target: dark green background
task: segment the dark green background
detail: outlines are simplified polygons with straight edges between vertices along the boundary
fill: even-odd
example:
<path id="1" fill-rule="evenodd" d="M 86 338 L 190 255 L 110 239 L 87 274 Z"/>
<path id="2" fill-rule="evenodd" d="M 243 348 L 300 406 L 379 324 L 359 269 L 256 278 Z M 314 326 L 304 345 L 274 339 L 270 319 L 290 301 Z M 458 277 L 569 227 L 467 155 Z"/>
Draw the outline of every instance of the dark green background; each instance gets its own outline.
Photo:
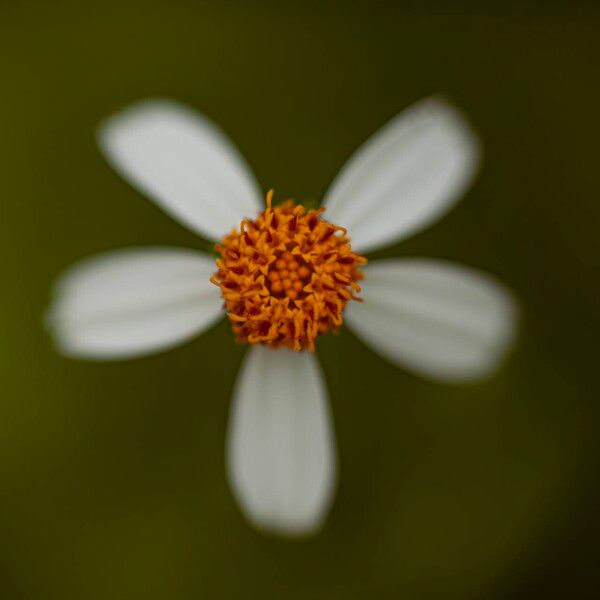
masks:
<path id="1" fill-rule="evenodd" d="M 600 13 L 594 3 L 378 3 L 133 1 L 49 2 L 0 3 L 0 247 L 2 282 L 0 301 L 0 597 L 9 600 L 259 598 L 346 598 L 469 599 L 592 598 L 597 593 L 599 442 L 594 431 L 598 397 L 598 73 Z M 414 101 L 441 90 L 468 112 L 485 143 L 485 161 L 481 175 L 462 203 L 438 225 L 381 254 L 437 256 L 466 263 L 496 274 L 517 292 L 523 307 L 522 336 L 506 367 L 490 383 L 452 388 L 422 381 L 381 361 L 348 332 L 321 340 L 318 349 L 329 386 L 341 461 L 341 484 L 328 524 L 318 537 L 298 543 L 263 537 L 249 528 L 235 506 L 224 478 L 223 441 L 232 384 L 243 354 L 224 323 L 178 350 L 142 360 L 111 364 L 77 362 L 57 357 L 40 324 L 50 286 L 59 272 L 80 257 L 116 247 L 141 244 L 202 245 L 196 237 L 163 214 L 109 170 L 94 145 L 93 128 L 102 117 L 131 101 L 154 95 L 175 97 L 200 109 L 221 124 L 249 159 L 263 187 L 300 199 L 318 199 L 352 150 L 391 116 Z"/>

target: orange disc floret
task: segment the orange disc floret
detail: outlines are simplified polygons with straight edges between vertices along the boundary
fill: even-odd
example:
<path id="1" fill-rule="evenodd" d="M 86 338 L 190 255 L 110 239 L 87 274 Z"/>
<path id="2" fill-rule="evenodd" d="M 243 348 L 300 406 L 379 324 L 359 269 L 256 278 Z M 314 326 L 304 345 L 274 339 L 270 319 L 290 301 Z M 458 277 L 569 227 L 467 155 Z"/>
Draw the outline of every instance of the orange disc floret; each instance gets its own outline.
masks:
<path id="1" fill-rule="evenodd" d="M 367 262 L 364 257 L 352 251 L 346 230 L 321 219 L 324 208 L 309 211 L 289 200 L 278 206 L 272 207 L 272 190 L 267 195 L 266 210 L 254 220 L 245 219 L 238 230 L 234 230 L 215 246 L 220 255 L 216 262 L 218 269 L 211 281 L 220 287 L 228 317 L 240 343 L 263 344 L 273 347 L 284 346 L 297 350 L 307 349 L 314 352 L 315 337 L 330 330 L 336 331 L 343 322 L 343 310 L 349 300 L 361 300 L 355 295 L 361 289 L 357 282 L 363 277 L 358 268 Z"/>

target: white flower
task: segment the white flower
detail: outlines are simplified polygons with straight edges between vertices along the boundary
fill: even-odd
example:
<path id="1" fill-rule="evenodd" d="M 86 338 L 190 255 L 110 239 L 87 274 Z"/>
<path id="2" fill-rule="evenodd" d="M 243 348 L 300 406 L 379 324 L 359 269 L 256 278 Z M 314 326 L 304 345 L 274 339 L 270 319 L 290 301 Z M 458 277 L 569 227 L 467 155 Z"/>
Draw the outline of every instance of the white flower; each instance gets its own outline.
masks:
<path id="1" fill-rule="evenodd" d="M 236 499 L 246 516 L 257 528 L 288 535 L 313 533 L 322 523 L 332 500 L 337 474 L 335 443 L 325 385 L 315 354 L 281 347 L 275 350 L 259 344 L 250 347 L 235 386 L 226 444 L 228 476 Z M 385 358 L 420 375 L 441 381 L 464 382 L 486 377 L 497 367 L 515 334 L 516 306 L 509 292 L 491 278 L 471 268 L 428 258 L 378 259 L 364 267 L 363 303 L 348 302 L 343 318 L 361 339 Z M 161 247 L 118 250 L 80 262 L 60 278 L 47 321 L 60 350 L 67 355 L 92 359 L 119 359 L 140 356 L 174 346 L 206 330 L 225 314 L 218 287 L 209 282 L 216 268 L 212 257 L 194 250 Z M 479 146 L 475 136 L 458 110 L 438 99 L 426 99 L 398 115 L 353 155 L 324 196 L 327 221 L 346 227 L 354 251 L 365 252 L 410 236 L 444 215 L 470 184 L 478 168 Z M 99 145 L 114 168 L 172 216 L 205 238 L 217 240 L 265 210 L 257 182 L 239 153 L 218 128 L 201 115 L 171 100 L 143 101 L 106 120 L 99 129 Z"/>

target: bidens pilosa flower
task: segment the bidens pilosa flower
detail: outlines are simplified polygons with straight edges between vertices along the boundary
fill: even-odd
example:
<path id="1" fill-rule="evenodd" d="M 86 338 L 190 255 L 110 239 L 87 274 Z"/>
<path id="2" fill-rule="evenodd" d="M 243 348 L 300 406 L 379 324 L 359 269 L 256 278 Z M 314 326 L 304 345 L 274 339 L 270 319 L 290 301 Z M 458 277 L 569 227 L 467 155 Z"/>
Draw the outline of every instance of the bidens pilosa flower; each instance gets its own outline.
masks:
<path id="1" fill-rule="evenodd" d="M 440 99 L 426 99 L 394 118 L 350 158 L 324 196 L 323 208 L 308 210 L 290 201 L 274 206 L 269 192 L 265 205 L 255 179 L 237 150 L 206 117 L 172 101 L 156 100 L 141 102 L 106 120 L 99 129 L 99 146 L 113 167 L 166 211 L 198 234 L 217 242 L 218 260 L 195 250 L 156 247 L 118 250 L 82 261 L 60 278 L 47 322 L 62 353 L 95 360 L 136 357 L 176 345 L 204 331 L 226 313 L 238 342 L 250 345 L 234 389 L 226 442 L 227 472 L 235 498 L 247 518 L 259 529 L 286 534 L 305 534 L 316 530 L 325 518 L 335 490 L 338 464 L 325 384 L 314 352 L 319 335 L 346 324 L 381 356 L 420 375 L 440 381 L 463 382 L 483 378 L 494 370 L 515 336 L 516 307 L 509 292 L 490 277 L 466 267 L 439 260 L 408 258 L 365 261 L 364 253 L 412 235 L 442 216 L 468 187 L 479 165 L 479 143 L 460 111 Z"/>

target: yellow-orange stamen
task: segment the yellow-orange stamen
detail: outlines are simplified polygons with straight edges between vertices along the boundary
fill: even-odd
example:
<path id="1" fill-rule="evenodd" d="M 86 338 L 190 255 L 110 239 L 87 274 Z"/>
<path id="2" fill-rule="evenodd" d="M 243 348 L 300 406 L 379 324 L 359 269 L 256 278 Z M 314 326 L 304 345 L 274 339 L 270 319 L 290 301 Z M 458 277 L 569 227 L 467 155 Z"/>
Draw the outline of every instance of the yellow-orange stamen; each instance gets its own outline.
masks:
<path id="1" fill-rule="evenodd" d="M 267 194 L 265 211 L 254 220 L 245 219 L 238 230 L 234 230 L 215 246 L 220 255 L 216 262 L 218 269 L 211 281 L 220 287 L 231 324 L 239 342 L 251 344 L 263 344 L 273 347 L 283 345 L 296 350 L 308 349 L 314 351 L 314 341 L 317 336 L 330 330 L 336 331 L 343 322 L 342 314 L 348 300 L 361 300 L 354 295 L 361 290 L 357 282 L 363 277 L 358 268 L 367 262 L 365 258 L 352 251 L 346 230 L 321 219 L 324 208 L 308 211 L 289 200 L 276 207 L 272 207 L 273 190 Z"/>

